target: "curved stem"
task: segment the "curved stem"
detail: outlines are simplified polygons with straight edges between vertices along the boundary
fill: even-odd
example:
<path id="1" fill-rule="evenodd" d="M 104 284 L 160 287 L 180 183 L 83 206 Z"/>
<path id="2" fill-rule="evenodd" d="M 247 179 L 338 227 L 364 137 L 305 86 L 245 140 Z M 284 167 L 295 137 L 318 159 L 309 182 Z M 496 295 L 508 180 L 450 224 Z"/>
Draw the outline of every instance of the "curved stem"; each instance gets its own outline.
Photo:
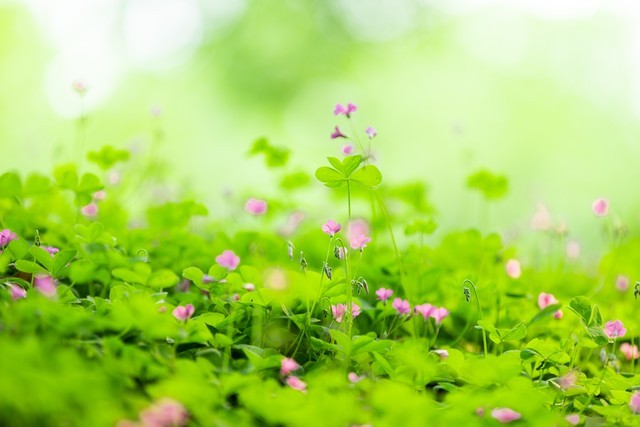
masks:
<path id="1" fill-rule="evenodd" d="M 471 290 L 472 288 L 476 301 L 478 310 L 481 320 L 483 320 L 483 314 L 479 298 L 478 297 L 477 290 L 475 284 L 469 279 L 465 279 L 463 282 L 463 288 L 466 283 L 469 283 L 471 286 Z M 483 328 L 482 330 L 483 342 L 484 354 L 485 358 L 487 355 L 487 347 L 486 332 Z"/>

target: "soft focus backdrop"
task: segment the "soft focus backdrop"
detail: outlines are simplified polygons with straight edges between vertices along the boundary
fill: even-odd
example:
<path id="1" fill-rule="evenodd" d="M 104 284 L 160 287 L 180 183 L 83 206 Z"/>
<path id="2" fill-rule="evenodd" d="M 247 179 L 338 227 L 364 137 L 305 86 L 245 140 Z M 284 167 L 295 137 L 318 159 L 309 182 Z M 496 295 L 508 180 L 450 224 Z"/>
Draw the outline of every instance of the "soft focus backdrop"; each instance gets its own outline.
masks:
<path id="1" fill-rule="evenodd" d="M 575 238 L 586 242 L 599 236 L 590 203 L 599 196 L 610 198 L 613 210 L 634 230 L 640 216 L 640 203 L 635 190 L 640 176 L 638 132 L 640 109 L 640 3 L 635 1 L 549 0 L 325 0 L 91 0 L 0 0 L 0 170 L 51 170 L 53 164 L 76 159 L 77 119 L 83 108 L 88 116 L 87 145 L 92 150 L 108 144 L 132 149 L 144 156 L 150 153 L 154 132 L 163 131 L 155 150 L 165 160 L 169 178 L 210 206 L 212 215 L 224 210 L 222 194 L 231 190 L 261 197 L 277 197 L 276 181 L 259 159 L 246 157 L 251 143 L 260 136 L 292 149 L 292 168 L 312 172 L 329 155 L 339 155 L 341 145 L 328 137 L 337 122 L 331 111 L 336 102 L 355 102 L 360 108 L 355 118 L 360 129 L 373 125 L 379 132 L 375 151 L 386 182 L 398 183 L 418 179 L 428 184 L 439 222 L 445 227 L 478 225 L 480 198 L 464 187 L 467 175 L 482 167 L 510 177 L 509 197 L 491 205 L 491 227 L 507 230 L 525 229 L 538 202 L 546 204 L 556 220 L 565 220 Z M 90 87 L 83 103 L 70 87 L 75 78 L 85 80 Z M 162 112 L 156 119 L 149 111 Z"/>

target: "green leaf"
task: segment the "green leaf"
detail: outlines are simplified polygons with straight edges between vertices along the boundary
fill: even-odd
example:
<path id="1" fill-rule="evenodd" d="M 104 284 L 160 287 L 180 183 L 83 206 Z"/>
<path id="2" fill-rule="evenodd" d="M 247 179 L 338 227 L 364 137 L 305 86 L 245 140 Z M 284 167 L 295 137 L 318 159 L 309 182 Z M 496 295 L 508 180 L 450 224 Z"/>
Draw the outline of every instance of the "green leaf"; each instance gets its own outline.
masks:
<path id="1" fill-rule="evenodd" d="M 77 255 L 77 251 L 72 249 L 64 249 L 55 254 L 53 258 L 53 268 L 52 272 L 56 277 L 60 271 Z"/>
<path id="2" fill-rule="evenodd" d="M 372 189 L 378 186 L 382 181 L 382 175 L 378 168 L 374 165 L 366 165 L 354 172 L 351 176 L 351 180 L 358 183 L 367 188 L 371 188 Z"/>
<path id="3" fill-rule="evenodd" d="M 362 155 L 356 155 L 352 156 L 345 157 L 342 161 L 342 171 L 346 177 L 350 177 L 362 162 Z"/>
<path id="4" fill-rule="evenodd" d="M 72 263 L 69 269 L 69 277 L 73 282 L 80 283 L 86 283 L 90 282 L 94 278 L 95 264 L 88 259 L 81 259 Z"/>
<path id="5" fill-rule="evenodd" d="M 346 184 L 346 180 L 342 174 L 336 170 L 326 166 L 322 166 L 315 171 L 315 176 L 318 180 L 326 185 L 326 186 L 336 188 L 342 186 Z"/>
<path id="6" fill-rule="evenodd" d="M 0 176 L 0 197 L 4 197 L 11 198 L 13 197 L 20 198 L 22 194 L 22 185 L 21 181 L 19 177 L 16 173 L 11 172 L 7 172 Z"/>
<path id="7" fill-rule="evenodd" d="M 280 181 L 280 187 L 287 190 L 290 190 L 307 187 L 310 183 L 310 179 L 309 175 L 305 172 L 298 171 L 300 172 L 294 172 L 283 176 Z"/>
<path id="8" fill-rule="evenodd" d="M 204 274 L 199 268 L 195 267 L 189 267 L 184 270 L 183 269 L 182 277 L 191 281 L 195 283 L 202 283 L 202 279 L 204 275 Z"/>
<path id="9" fill-rule="evenodd" d="M 15 268 L 19 271 L 32 274 L 48 274 L 47 270 L 35 262 L 21 259 L 15 262 Z"/>
<path id="10" fill-rule="evenodd" d="M 597 345 L 601 346 L 605 345 L 609 343 L 609 339 L 604 330 L 602 326 L 591 326 L 586 328 L 589 335 Z"/>
<path id="11" fill-rule="evenodd" d="M 131 283 L 146 284 L 147 277 L 137 272 L 130 270 L 126 268 L 115 268 L 112 271 L 112 276 L 125 282 Z"/>
<path id="12" fill-rule="evenodd" d="M 271 145 L 265 136 L 256 140 L 253 144 L 248 154 L 252 156 L 259 154 L 264 154 L 266 165 L 271 168 L 281 167 L 287 164 L 290 154 L 290 150 L 285 147 L 279 147 Z"/>
<path id="13" fill-rule="evenodd" d="M 38 246 L 32 246 L 29 251 L 39 263 L 45 267 L 49 272 L 53 272 L 53 258 L 49 252 L 42 248 Z"/>
<path id="14" fill-rule="evenodd" d="M 114 166 L 116 163 L 121 162 L 128 160 L 130 155 L 128 151 L 124 150 L 120 150 L 115 148 L 111 146 L 104 146 L 98 151 L 92 151 L 87 154 L 87 159 L 91 162 L 96 163 L 102 170 L 107 170 Z"/>
<path id="15" fill-rule="evenodd" d="M 343 164 L 338 158 L 334 157 L 327 157 L 327 159 L 332 166 L 336 170 L 342 175 L 345 177 L 347 176 L 344 170 Z"/>
<path id="16" fill-rule="evenodd" d="M 330 333 L 331 337 L 335 340 L 337 345 L 339 346 L 341 350 L 345 355 L 349 355 L 351 351 L 352 345 L 352 340 L 344 333 L 336 329 L 330 329 Z"/>
<path id="17" fill-rule="evenodd" d="M 426 220 L 416 220 L 405 228 L 405 235 L 414 235 L 418 234 L 429 235 L 433 233 L 437 228 L 437 223 L 432 219 L 428 219 Z"/>
<path id="18" fill-rule="evenodd" d="M 86 173 L 82 175 L 80 182 L 78 186 L 78 193 L 93 193 L 97 191 L 102 189 L 103 187 L 99 178 L 94 174 L 90 173 Z"/>
<path id="19" fill-rule="evenodd" d="M 23 192 L 24 197 L 28 197 L 41 195 L 47 193 L 51 190 L 51 182 L 48 177 L 40 174 L 36 173 L 29 175 L 26 181 Z"/>
<path id="20" fill-rule="evenodd" d="M 530 325 L 546 318 L 552 317 L 562 306 L 561 304 L 552 304 L 539 311 L 528 323 L 528 325 Z"/>
<path id="21" fill-rule="evenodd" d="M 568 308 L 572 311 L 579 316 L 580 319 L 584 326 L 588 326 L 591 319 L 592 313 L 592 307 L 591 303 L 589 299 L 583 296 L 573 297 L 570 301 Z"/>
<path id="22" fill-rule="evenodd" d="M 160 289 L 165 288 L 176 285 L 180 279 L 174 272 L 168 269 L 162 269 L 155 271 L 149 276 L 147 280 L 146 285 L 150 287 Z"/>
<path id="23" fill-rule="evenodd" d="M 508 191 L 508 181 L 506 177 L 494 174 L 487 170 L 481 170 L 469 176 L 467 180 L 467 187 L 478 191 L 488 200 L 496 200 L 505 196 Z"/>
<path id="24" fill-rule="evenodd" d="M 56 168 L 53 173 L 56 184 L 60 187 L 64 189 L 76 190 L 78 185 L 78 176 L 77 171 L 75 165 L 67 164 L 68 165 L 63 165 Z"/>
<path id="25" fill-rule="evenodd" d="M 503 341 L 517 341 L 523 339 L 527 334 L 527 329 L 524 323 L 521 322 L 506 332 L 501 334 Z"/>

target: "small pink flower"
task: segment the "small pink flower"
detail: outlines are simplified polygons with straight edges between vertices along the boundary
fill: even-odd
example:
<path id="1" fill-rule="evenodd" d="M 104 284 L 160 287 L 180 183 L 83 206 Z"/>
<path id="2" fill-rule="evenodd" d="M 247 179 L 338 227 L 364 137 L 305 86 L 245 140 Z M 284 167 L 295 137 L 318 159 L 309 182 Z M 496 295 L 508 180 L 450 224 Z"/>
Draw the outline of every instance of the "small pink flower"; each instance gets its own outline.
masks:
<path id="1" fill-rule="evenodd" d="M 43 276 L 36 276 L 34 279 L 34 288 L 41 292 L 44 296 L 48 297 L 52 297 L 56 295 L 56 287 L 55 280 L 50 276 L 47 275 Z"/>
<path id="2" fill-rule="evenodd" d="M 235 270 L 238 266 L 240 262 L 240 258 L 231 250 L 225 250 L 222 254 L 218 255 L 215 260 L 221 266 L 231 271 Z"/>
<path id="3" fill-rule="evenodd" d="M 267 205 L 266 201 L 253 198 L 247 200 L 245 207 L 245 211 L 256 216 L 265 214 L 267 210 Z"/>
<path id="4" fill-rule="evenodd" d="M 377 135 L 377 131 L 372 127 L 370 126 L 366 128 L 365 132 L 369 139 L 372 139 L 376 137 Z"/>
<path id="5" fill-rule="evenodd" d="M 111 171 L 108 175 L 107 178 L 108 183 L 111 185 L 117 185 L 120 181 L 121 177 L 119 172 L 115 171 Z"/>
<path id="6" fill-rule="evenodd" d="M 592 209 L 595 215 L 603 217 L 603 216 L 607 216 L 609 207 L 609 203 L 607 199 L 601 198 L 599 198 L 594 201 L 592 205 Z"/>
<path id="7" fill-rule="evenodd" d="M 629 407 L 631 411 L 635 414 L 640 414 L 640 392 L 636 391 L 632 395 L 629 402 Z"/>
<path id="8" fill-rule="evenodd" d="M 359 236 L 351 238 L 350 241 L 350 247 L 355 250 L 359 250 L 362 251 L 372 239 L 364 234 Z"/>
<path id="9" fill-rule="evenodd" d="M 308 385 L 297 377 L 293 376 L 289 376 L 286 380 L 287 385 L 293 389 L 296 390 L 303 392 L 306 392 L 307 386 Z"/>
<path id="10" fill-rule="evenodd" d="M 243 289 L 244 289 L 249 292 L 253 292 L 256 289 L 254 284 L 252 283 L 247 283 L 243 285 Z"/>
<path id="11" fill-rule="evenodd" d="M 286 237 L 290 236 L 294 233 L 305 218 L 305 214 L 302 212 L 293 212 L 288 216 L 286 224 L 280 228 L 279 232 Z"/>
<path id="12" fill-rule="evenodd" d="M 331 236 L 332 237 L 341 230 L 341 225 L 333 220 L 329 220 L 324 224 L 322 226 L 322 231 L 326 234 Z"/>
<path id="13" fill-rule="evenodd" d="M 55 254 L 59 252 L 60 250 L 59 248 L 50 246 L 41 246 L 41 248 L 46 250 L 52 257 L 56 255 Z"/>
<path id="14" fill-rule="evenodd" d="M 629 278 L 623 275 L 618 275 L 616 279 L 616 283 L 615 285 L 616 287 L 620 292 L 624 292 L 628 290 L 630 283 L 630 282 Z"/>
<path id="15" fill-rule="evenodd" d="M 509 259 L 506 264 L 505 267 L 506 272 L 508 276 L 514 279 L 518 279 L 521 275 L 521 270 L 520 263 L 518 260 L 514 259 Z"/>
<path id="16" fill-rule="evenodd" d="M 637 345 L 632 345 L 628 343 L 624 343 L 620 345 L 620 350 L 624 355 L 626 360 L 629 361 L 633 359 L 638 359 L 640 355 L 639 354 Z"/>
<path id="17" fill-rule="evenodd" d="M 574 426 L 579 424 L 580 422 L 580 415 L 578 414 L 570 414 L 565 416 L 565 419 L 569 424 Z"/>
<path id="18" fill-rule="evenodd" d="M 106 192 L 103 190 L 98 191 L 94 192 L 92 196 L 94 200 L 100 201 L 105 199 L 106 197 Z"/>
<path id="19" fill-rule="evenodd" d="M 342 148 L 341 150 L 343 155 L 345 155 L 347 156 L 352 154 L 354 150 L 354 148 L 353 144 L 345 144 Z"/>
<path id="20" fill-rule="evenodd" d="M 609 321 L 605 323 L 605 334 L 610 338 L 616 338 L 621 337 L 625 335 L 627 331 L 623 324 L 619 319 L 614 321 Z"/>
<path id="21" fill-rule="evenodd" d="M 85 81 L 80 79 L 77 79 L 72 82 L 72 87 L 75 92 L 80 95 L 84 95 L 87 91 L 88 90 L 88 86 L 86 82 Z"/>
<path id="22" fill-rule="evenodd" d="M 343 317 L 346 312 L 346 305 L 340 303 L 336 305 L 331 305 L 332 314 L 336 322 L 341 323 L 343 319 Z"/>
<path id="23" fill-rule="evenodd" d="M 188 413 L 184 406 L 181 403 L 169 398 L 164 398 L 154 404 L 140 413 L 140 420 L 143 427 L 181 427 L 186 425 L 188 421 Z"/>
<path id="24" fill-rule="evenodd" d="M 361 307 L 354 303 L 352 303 L 352 317 L 354 318 L 361 314 Z"/>
<path id="25" fill-rule="evenodd" d="M 352 383 L 354 384 L 359 382 L 365 378 L 364 376 L 359 376 L 354 372 L 349 372 L 348 375 L 348 380 Z"/>
<path id="26" fill-rule="evenodd" d="M 215 281 L 215 278 L 212 276 L 208 274 L 204 274 L 202 278 L 202 283 L 205 284 L 209 284 Z"/>
<path id="27" fill-rule="evenodd" d="M 579 243 L 575 241 L 569 241 L 566 246 L 565 252 L 567 257 L 570 259 L 575 259 L 579 258 L 581 251 L 581 247 Z"/>
<path id="28" fill-rule="evenodd" d="M 167 309 L 166 305 L 163 305 L 158 308 L 158 313 L 165 313 Z"/>
<path id="29" fill-rule="evenodd" d="M 284 376 L 288 375 L 292 372 L 297 370 L 301 367 L 294 359 L 290 358 L 285 358 L 281 360 L 281 365 L 280 374 Z"/>
<path id="30" fill-rule="evenodd" d="M 4 229 L 0 231 L 0 247 L 6 246 L 7 244 L 13 240 L 17 239 L 16 233 L 12 233 L 10 229 Z"/>
<path id="31" fill-rule="evenodd" d="M 389 289 L 381 288 L 379 288 L 375 293 L 380 301 L 384 302 L 388 299 L 393 295 L 393 290 Z"/>
<path id="32" fill-rule="evenodd" d="M 441 307 L 434 310 L 430 313 L 430 316 L 434 318 L 437 325 L 441 323 L 443 319 L 449 315 L 449 311 L 445 308 Z"/>
<path id="33" fill-rule="evenodd" d="M 185 306 L 178 306 L 174 309 L 172 313 L 174 317 L 178 320 L 185 321 L 192 317 L 193 313 L 194 315 L 195 310 L 194 306 L 192 304 L 188 304 Z"/>
<path id="34" fill-rule="evenodd" d="M 491 412 L 491 416 L 497 420 L 501 423 L 509 423 L 513 421 L 517 420 L 521 418 L 521 414 L 509 408 L 494 408 Z"/>
<path id="35" fill-rule="evenodd" d="M 426 304 L 416 305 L 414 308 L 414 313 L 420 313 L 426 321 L 437 308 L 431 305 L 432 304 L 424 303 Z"/>
<path id="36" fill-rule="evenodd" d="M 392 306 L 397 312 L 398 315 L 409 315 L 411 312 L 411 308 L 409 303 L 407 300 L 403 300 L 400 298 L 395 298 L 393 301 Z"/>
<path id="37" fill-rule="evenodd" d="M 98 211 L 98 207 L 96 203 L 92 202 L 87 205 L 81 208 L 81 212 L 84 216 L 89 217 L 94 217 L 97 215 Z"/>
<path id="38" fill-rule="evenodd" d="M 15 301 L 19 299 L 26 298 L 27 294 L 25 289 L 18 285 L 17 284 L 7 283 L 8 287 L 9 286 L 8 290 L 11 297 L 14 301 Z"/>
<path id="39" fill-rule="evenodd" d="M 334 114 L 337 115 L 345 115 L 348 117 L 357 110 L 357 108 L 354 104 L 350 103 L 349 102 L 347 106 L 346 107 L 341 104 L 337 104 L 334 108 Z"/>
<path id="40" fill-rule="evenodd" d="M 553 294 L 544 293 L 540 293 L 538 299 L 538 305 L 541 310 L 549 306 L 549 305 L 553 305 L 558 303 L 558 301 Z M 555 319 L 559 319 L 563 317 L 563 313 L 562 310 L 557 310 L 554 314 Z"/>
<path id="41" fill-rule="evenodd" d="M 567 390 L 575 386 L 577 382 L 578 378 L 577 372 L 572 370 L 568 372 L 559 378 L 559 383 L 560 387 L 564 390 Z"/>
<path id="42" fill-rule="evenodd" d="M 449 354 L 447 350 L 441 349 L 437 349 L 432 351 L 436 354 L 442 359 L 447 359 L 449 356 Z"/>
<path id="43" fill-rule="evenodd" d="M 350 221 L 346 226 L 346 233 L 349 240 L 350 240 L 361 235 L 370 235 L 370 227 L 367 221 L 363 219 L 358 218 Z"/>
<path id="44" fill-rule="evenodd" d="M 485 413 L 485 408 L 483 407 L 478 407 L 475 412 L 477 416 L 482 417 L 484 417 Z"/>
<path id="45" fill-rule="evenodd" d="M 545 231 L 551 229 L 551 217 L 547 208 L 544 204 L 539 203 L 537 206 L 536 211 L 531 220 L 531 228 L 535 230 L 541 231 Z"/>
<path id="46" fill-rule="evenodd" d="M 346 138 L 346 137 L 340 130 L 338 126 L 335 126 L 335 130 L 331 133 L 331 139 Z"/>

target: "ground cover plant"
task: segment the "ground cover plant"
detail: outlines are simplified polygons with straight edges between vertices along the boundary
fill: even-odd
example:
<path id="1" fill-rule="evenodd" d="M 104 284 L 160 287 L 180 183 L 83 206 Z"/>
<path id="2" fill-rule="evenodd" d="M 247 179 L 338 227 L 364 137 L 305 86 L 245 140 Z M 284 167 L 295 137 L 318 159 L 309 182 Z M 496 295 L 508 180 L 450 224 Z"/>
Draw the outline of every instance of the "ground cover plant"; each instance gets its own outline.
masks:
<path id="1" fill-rule="evenodd" d="M 327 144 L 342 144 L 342 156 L 319 161 L 317 171 L 301 171 L 288 164 L 289 150 L 259 138 L 249 149 L 249 155 L 260 156 L 280 179 L 279 198 L 262 200 L 257 186 L 245 197 L 229 197 L 229 215 L 215 215 L 195 200 L 179 195 L 163 196 L 157 159 L 110 147 L 90 147 L 79 119 L 78 163 L 58 165 L 51 174 L 6 171 L 0 177 L 0 424 L 15 426 L 266 426 L 527 425 L 640 425 L 640 377 L 638 373 L 638 321 L 635 315 L 640 240 L 603 198 L 583 210 L 603 232 L 602 257 L 586 260 L 564 226 L 542 204 L 533 215 L 530 232 L 516 238 L 478 229 L 449 230 L 434 238 L 437 214 L 421 181 L 395 186 L 386 184 L 374 154 L 389 148 L 390 138 L 379 137 L 373 127 L 360 127 L 355 104 L 338 104 L 333 112 L 337 122 Z M 470 174 L 467 185 L 488 203 L 508 195 L 508 179 L 485 169 Z M 297 200 L 301 193 L 324 184 L 329 217 L 308 211 Z"/>

